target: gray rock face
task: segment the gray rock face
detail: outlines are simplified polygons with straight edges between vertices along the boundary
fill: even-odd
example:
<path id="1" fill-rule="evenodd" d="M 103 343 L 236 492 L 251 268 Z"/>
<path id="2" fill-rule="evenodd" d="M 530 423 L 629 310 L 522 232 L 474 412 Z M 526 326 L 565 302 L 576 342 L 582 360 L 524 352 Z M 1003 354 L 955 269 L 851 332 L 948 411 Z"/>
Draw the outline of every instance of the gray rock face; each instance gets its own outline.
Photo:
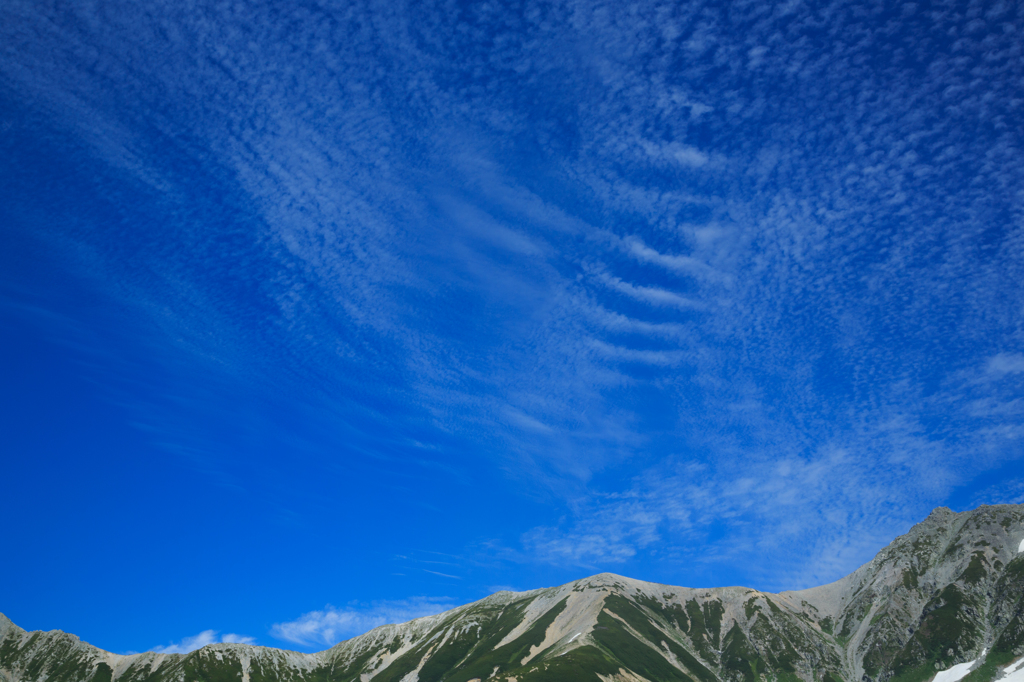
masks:
<path id="1" fill-rule="evenodd" d="M 214 644 L 186 655 L 145 653 L 125 657 L 97 649 L 64 632 L 25 632 L 0 614 L 0 682 L 446 682 L 529 682 L 586 680 L 594 682 L 924 682 L 988 682 L 1001 678 L 1009 665 L 1024 655 L 1024 508 L 1004 504 L 957 514 L 943 507 L 890 544 L 870 562 L 836 583 L 807 590 L 773 594 L 737 587 L 694 589 L 649 583 L 605 573 L 557 587 L 520 593 L 502 592 L 442 614 L 379 628 L 313 655 L 240 644 Z"/>

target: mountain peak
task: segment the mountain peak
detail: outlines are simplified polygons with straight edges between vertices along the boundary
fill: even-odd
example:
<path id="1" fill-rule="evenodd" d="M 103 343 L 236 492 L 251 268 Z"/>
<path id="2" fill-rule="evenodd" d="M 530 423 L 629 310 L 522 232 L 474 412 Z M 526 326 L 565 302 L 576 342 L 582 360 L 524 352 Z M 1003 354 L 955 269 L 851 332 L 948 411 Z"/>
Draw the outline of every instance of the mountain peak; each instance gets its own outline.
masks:
<path id="1" fill-rule="evenodd" d="M 0 613 L 0 638 L 9 630 L 13 629 L 22 630 L 18 626 L 11 621 L 4 613 Z"/>
<path id="2" fill-rule="evenodd" d="M 144 654 L 117 657 L 59 631 L 26 633 L 0 614 L 0 681 L 93 682 L 212 682 L 219 679 L 255 682 L 645 682 L 928 682 L 943 670 L 941 682 L 994 682 L 1024 654 L 1024 557 L 1018 552 L 1024 535 L 1024 506 L 1002 505 L 958 513 L 942 507 L 884 548 L 873 560 L 838 582 L 808 590 L 772 594 L 741 587 L 689 588 L 642 581 L 606 572 L 554 587 L 521 592 L 503 591 L 444 613 L 376 629 L 313 655 L 242 644 L 214 644 L 186 655 Z"/>

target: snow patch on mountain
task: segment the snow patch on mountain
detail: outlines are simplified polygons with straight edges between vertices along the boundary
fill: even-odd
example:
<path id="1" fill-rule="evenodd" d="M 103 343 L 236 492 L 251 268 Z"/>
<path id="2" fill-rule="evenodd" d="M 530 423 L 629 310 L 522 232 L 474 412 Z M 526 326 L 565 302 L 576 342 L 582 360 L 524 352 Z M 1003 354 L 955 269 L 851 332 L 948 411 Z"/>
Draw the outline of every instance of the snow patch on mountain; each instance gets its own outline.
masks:
<path id="1" fill-rule="evenodd" d="M 1024 682 L 1024 657 L 1006 668 L 1004 669 L 1005 676 L 999 679 L 998 682 Z"/>
<path id="2" fill-rule="evenodd" d="M 970 672 L 972 667 L 985 657 L 987 649 L 982 651 L 981 655 L 976 659 L 972 661 L 959 664 L 937 674 L 932 682 L 957 682 L 966 676 Z"/>

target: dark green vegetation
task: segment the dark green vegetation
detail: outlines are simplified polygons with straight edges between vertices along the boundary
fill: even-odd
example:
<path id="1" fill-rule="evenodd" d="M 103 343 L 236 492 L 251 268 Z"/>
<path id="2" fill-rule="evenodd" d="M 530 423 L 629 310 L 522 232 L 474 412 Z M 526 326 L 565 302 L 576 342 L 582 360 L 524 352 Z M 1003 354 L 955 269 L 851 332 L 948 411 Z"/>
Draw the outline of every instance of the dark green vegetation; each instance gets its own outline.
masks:
<path id="1" fill-rule="evenodd" d="M 215 644 L 189 654 L 116 656 L 101 651 L 62 631 L 25 633 L 0 615 L 0 682 L 487 682 L 929 682 L 937 671 L 968 661 L 978 661 L 962 682 L 994 682 L 1008 664 L 1024 655 L 1024 556 L 1016 552 L 1024 533 L 1024 506 L 1002 506 L 956 514 L 941 508 L 880 552 L 874 560 L 835 584 L 810 590 L 774 595 L 741 588 L 698 590 L 645 583 L 605 573 L 561 587 L 522 593 L 504 592 L 434 617 L 383 627 L 314 655 L 239 644 Z"/>

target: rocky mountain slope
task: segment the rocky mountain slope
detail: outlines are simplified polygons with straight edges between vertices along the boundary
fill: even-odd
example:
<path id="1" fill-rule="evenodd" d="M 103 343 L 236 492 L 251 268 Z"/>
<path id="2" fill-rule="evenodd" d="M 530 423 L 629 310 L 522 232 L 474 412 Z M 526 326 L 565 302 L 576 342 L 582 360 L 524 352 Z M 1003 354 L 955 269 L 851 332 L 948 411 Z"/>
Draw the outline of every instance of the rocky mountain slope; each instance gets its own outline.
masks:
<path id="1" fill-rule="evenodd" d="M 605 573 L 558 587 L 519 593 L 503 592 L 438 615 L 379 628 L 313 655 L 242 644 L 214 644 L 186 655 L 147 653 L 125 656 L 104 652 L 65 632 L 25 632 L 0 615 L 0 682 L 483 682 L 534 682 L 586 680 L 592 682 L 915 682 L 1024 682 L 1024 506 L 984 507 L 959 514 L 940 508 L 854 573 L 832 584 L 807 590 L 774 594 L 738 587 L 691 589 L 644 582 Z"/>

